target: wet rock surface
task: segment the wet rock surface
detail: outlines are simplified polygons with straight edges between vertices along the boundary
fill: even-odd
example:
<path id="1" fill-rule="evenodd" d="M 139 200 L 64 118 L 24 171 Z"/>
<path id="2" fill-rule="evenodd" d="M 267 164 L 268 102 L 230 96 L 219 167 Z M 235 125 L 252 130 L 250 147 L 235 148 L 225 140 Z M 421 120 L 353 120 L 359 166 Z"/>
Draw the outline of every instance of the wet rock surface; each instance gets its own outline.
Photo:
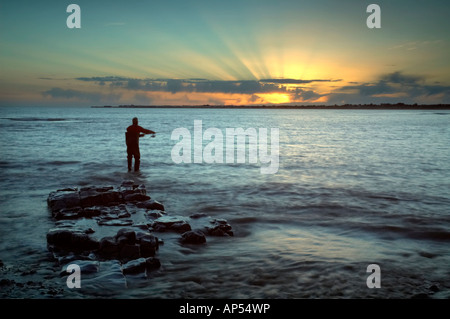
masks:
<path id="1" fill-rule="evenodd" d="M 126 287 L 129 276 L 148 278 L 155 272 L 160 271 L 163 264 L 158 257 L 158 252 L 164 242 L 158 234 L 172 234 L 178 237 L 178 245 L 206 245 L 208 236 L 233 236 L 232 227 L 223 219 L 214 219 L 205 214 L 195 214 L 188 217 L 168 214 L 163 204 L 151 198 L 147 193 L 145 185 L 136 184 L 132 181 L 125 181 L 118 187 L 108 186 L 61 189 L 50 193 L 47 199 L 48 206 L 56 226 L 47 232 L 47 248 L 62 267 L 61 276 L 68 276 L 67 266 L 74 263 L 80 266 L 82 276 L 88 276 L 87 281 L 96 286 Z"/>

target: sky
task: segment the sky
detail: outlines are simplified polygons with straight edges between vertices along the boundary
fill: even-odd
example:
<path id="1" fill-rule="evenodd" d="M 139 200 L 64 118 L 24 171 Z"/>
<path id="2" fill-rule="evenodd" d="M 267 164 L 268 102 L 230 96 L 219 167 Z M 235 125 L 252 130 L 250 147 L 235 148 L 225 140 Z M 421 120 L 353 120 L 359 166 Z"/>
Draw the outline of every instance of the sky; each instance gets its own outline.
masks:
<path id="1" fill-rule="evenodd" d="M 326 105 L 384 103 L 433 104 L 450 103 L 450 2 L 446 0 L 415 1 L 409 0 L 307 0 L 195 0 L 59 1 L 0 1 L 0 106 L 35 106 L 150 105 L 256 105 L 288 104 L 297 105 L 315 104 Z M 369 28 L 367 7 L 373 3 L 379 5 L 381 28 Z M 66 21 L 73 12 L 66 12 L 72 2 L 80 7 L 80 28 L 69 28 Z"/>

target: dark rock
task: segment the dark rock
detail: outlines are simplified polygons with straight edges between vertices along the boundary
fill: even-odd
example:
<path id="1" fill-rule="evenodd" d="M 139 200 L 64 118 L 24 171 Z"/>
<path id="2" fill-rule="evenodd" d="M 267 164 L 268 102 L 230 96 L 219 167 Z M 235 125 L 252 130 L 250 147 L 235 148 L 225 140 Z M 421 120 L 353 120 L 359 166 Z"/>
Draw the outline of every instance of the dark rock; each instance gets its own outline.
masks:
<path id="1" fill-rule="evenodd" d="M 195 219 L 206 217 L 207 217 L 207 214 L 203 213 L 197 213 L 190 215 L 190 218 Z"/>
<path id="2" fill-rule="evenodd" d="M 193 230 L 195 231 L 188 231 L 182 234 L 180 241 L 184 244 L 202 244 L 206 242 L 206 238 L 203 232 L 202 232 L 198 230 Z"/>
<path id="3" fill-rule="evenodd" d="M 81 206 L 81 202 L 79 194 L 77 189 L 67 189 L 63 190 L 59 190 L 55 192 L 51 192 L 48 197 L 47 200 L 48 205 L 53 213 L 65 208 L 67 209 Z"/>
<path id="4" fill-rule="evenodd" d="M 79 230 L 73 230 L 60 228 L 50 230 L 47 234 L 47 242 L 52 246 L 58 249 L 73 251 L 90 251 L 98 249 L 100 243 L 94 238 L 93 238 L 84 232 Z"/>
<path id="5" fill-rule="evenodd" d="M 183 233 L 191 230 L 191 226 L 185 221 L 180 221 L 182 222 L 177 222 L 172 224 L 169 228 L 169 230 L 179 233 Z"/>
<path id="6" fill-rule="evenodd" d="M 70 208 L 63 208 L 59 210 L 54 212 L 53 215 L 54 218 L 59 220 L 66 219 L 76 219 L 80 218 L 84 216 L 84 212 L 82 208 L 80 207 L 74 207 Z"/>
<path id="7" fill-rule="evenodd" d="M 150 258 L 140 258 L 128 261 L 128 262 L 122 265 L 122 270 L 125 275 L 130 274 L 137 274 L 142 273 L 146 271 L 151 271 L 157 269 L 159 269 L 161 266 L 159 259 L 152 257 L 148 257 Z"/>
<path id="8" fill-rule="evenodd" d="M 433 292 L 436 292 L 440 291 L 440 287 L 439 289 L 438 285 L 433 285 L 428 288 Z"/>
<path id="9" fill-rule="evenodd" d="M 209 222 L 213 225 L 205 227 L 205 231 L 208 235 L 215 236 L 233 236 L 234 234 L 231 227 L 226 220 L 222 219 L 216 219 Z"/>
<path id="10" fill-rule="evenodd" d="M 99 244 L 98 240 L 93 238 L 89 236 L 89 234 L 76 232 L 72 234 L 71 244 L 74 248 L 75 250 L 80 249 L 84 251 L 90 251 L 98 249 L 99 245 Z"/>
<path id="11" fill-rule="evenodd" d="M 182 218 L 173 216 L 164 216 L 155 220 L 151 223 L 151 227 L 152 227 L 154 231 L 162 232 L 169 231 L 173 231 L 181 233 L 191 230 L 191 226 Z"/>
<path id="12" fill-rule="evenodd" d="M 151 211 L 147 211 L 145 215 L 146 216 L 150 218 L 156 219 L 165 215 L 165 213 L 166 212 L 157 210 L 153 210 Z"/>
<path id="13" fill-rule="evenodd" d="M 139 258 L 137 259 L 131 260 L 126 263 L 122 265 L 122 270 L 124 274 L 135 274 L 143 272 L 146 270 L 146 259 L 144 258 Z"/>
<path id="14" fill-rule="evenodd" d="M 116 241 L 114 237 L 105 237 L 100 240 L 98 254 L 104 258 L 111 259 L 118 258 L 119 254 L 120 247 L 118 243 Z"/>
<path id="15" fill-rule="evenodd" d="M 127 218 L 131 217 L 131 215 L 127 210 L 126 212 L 122 211 L 118 213 L 117 217 L 120 218 Z"/>
<path id="16" fill-rule="evenodd" d="M 119 254 L 119 259 L 122 261 L 127 261 L 135 259 L 140 257 L 140 247 L 137 245 L 126 244 L 121 246 Z"/>
<path id="17" fill-rule="evenodd" d="M 70 188 L 58 190 L 49 194 L 47 201 L 57 228 L 51 229 L 47 234 L 48 248 L 61 265 L 73 263 L 79 264 L 82 272 L 90 275 L 83 278 L 86 287 L 90 283 L 95 287 L 104 287 L 104 284 L 122 287 L 128 285 L 124 274 L 138 274 L 147 272 L 160 268 L 162 263 L 155 256 L 163 241 L 148 231 L 175 232 L 181 234 L 180 243 L 185 244 L 205 244 L 207 235 L 220 236 L 232 236 L 233 232 L 226 220 L 218 219 L 212 220 L 202 213 L 194 214 L 188 217 L 166 215 L 164 204 L 152 199 L 147 193 L 145 185 L 138 185 L 131 181 L 124 181 L 117 189 L 111 186 L 99 187 Z M 105 236 L 99 241 L 91 235 L 96 232 Z M 116 226 L 118 230 L 115 234 L 111 232 L 110 226 Z M 109 271 L 110 266 L 114 268 L 114 272 Z M 196 227 L 193 231 L 190 223 Z M 107 267 L 102 270 L 100 265 Z"/>
<path id="18" fill-rule="evenodd" d="M 95 230 L 91 228 L 89 228 L 84 231 L 86 234 L 90 234 L 95 233 Z"/>
<path id="19" fill-rule="evenodd" d="M 139 184 L 141 185 L 134 186 L 134 192 L 139 193 L 145 195 L 147 194 L 146 188 L 144 184 Z"/>
<path id="20" fill-rule="evenodd" d="M 91 218 L 99 216 L 103 214 L 106 214 L 108 208 L 99 206 L 94 206 L 92 207 L 87 207 L 83 209 L 83 216 L 87 218 Z"/>
<path id="21" fill-rule="evenodd" d="M 136 204 L 136 206 L 140 208 L 144 208 L 150 210 L 156 210 L 163 211 L 165 210 L 164 205 L 159 202 L 155 200 L 149 200 L 142 201 Z"/>
<path id="22" fill-rule="evenodd" d="M 80 189 L 79 195 L 81 202 L 82 207 L 102 206 L 107 206 L 119 204 L 122 198 L 119 192 L 114 190 L 115 189 L 111 186 L 107 187 L 88 187 Z"/>
<path id="23" fill-rule="evenodd" d="M 117 220 L 111 219 L 113 220 L 106 220 L 102 219 L 97 222 L 99 224 L 97 225 L 108 226 L 129 226 L 133 225 L 133 221 L 129 219 L 123 219 Z"/>
<path id="24" fill-rule="evenodd" d="M 115 239 L 116 241 L 119 245 L 128 244 L 134 245 L 136 242 L 136 235 L 135 231 L 130 229 L 124 228 L 123 228 L 119 230 L 115 236 Z"/>
<path id="25" fill-rule="evenodd" d="M 150 199 L 150 196 L 138 193 L 133 193 L 125 196 L 124 199 L 127 202 L 138 202 L 145 201 Z"/>
<path id="26" fill-rule="evenodd" d="M 148 257 L 147 259 L 146 257 L 146 267 L 147 271 L 156 270 L 154 269 L 159 269 L 161 266 L 160 260 L 157 258 L 152 257 Z"/>
<path id="27" fill-rule="evenodd" d="M 144 236 L 139 239 L 140 251 L 142 257 L 152 257 L 154 256 L 156 251 L 159 247 L 159 243 L 157 238 L 154 236 L 149 234 Z"/>
<path id="28" fill-rule="evenodd" d="M 145 195 L 147 194 L 145 186 L 144 184 L 138 185 L 134 184 L 134 181 L 128 180 L 130 181 L 126 181 L 122 182 L 122 183 L 118 189 L 119 193 L 123 196 L 121 197 L 124 198 L 128 195 L 133 194 L 138 194 Z"/>

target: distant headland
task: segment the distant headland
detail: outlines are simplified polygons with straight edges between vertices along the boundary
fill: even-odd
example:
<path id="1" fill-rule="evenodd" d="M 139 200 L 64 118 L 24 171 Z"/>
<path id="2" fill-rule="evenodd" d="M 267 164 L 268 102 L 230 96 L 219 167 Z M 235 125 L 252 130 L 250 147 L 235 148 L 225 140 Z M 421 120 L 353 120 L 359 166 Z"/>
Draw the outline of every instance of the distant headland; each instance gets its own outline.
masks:
<path id="1" fill-rule="evenodd" d="M 289 105 L 291 104 L 283 105 L 284 104 L 278 105 L 211 105 L 207 104 L 203 105 L 121 105 L 113 106 L 109 105 L 101 106 L 91 106 L 91 108 L 194 108 L 217 109 L 344 109 L 367 109 L 398 110 L 450 110 L 450 104 L 409 104 L 399 103 L 393 104 L 387 103 L 385 104 L 364 104 L 320 105 Z"/>

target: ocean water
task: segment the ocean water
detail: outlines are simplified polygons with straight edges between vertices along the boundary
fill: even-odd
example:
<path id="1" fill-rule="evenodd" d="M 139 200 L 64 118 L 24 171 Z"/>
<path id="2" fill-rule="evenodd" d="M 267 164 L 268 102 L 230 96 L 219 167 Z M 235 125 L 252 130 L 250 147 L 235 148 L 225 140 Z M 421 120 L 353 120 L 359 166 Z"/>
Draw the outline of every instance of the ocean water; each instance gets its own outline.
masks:
<path id="1" fill-rule="evenodd" d="M 153 109 L 0 107 L 0 294 L 2 298 L 337 298 L 403 298 L 424 297 L 441 299 L 450 297 L 450 112 L 439 110 L 347 110 L 179 109 L 157 108 Z M 200 213 L 227 220 L 233 228 L 234 237 L 209 237 L 206 245 L 187 248 L 168 237 L 156 255 L 163 266 L 147 278 L 136 278 L 126 286 L 107 289 L 69 289 L 58 265 L 46 246 L 46 232 L 55 226 L 46 205 L 49 192 L 66 187 L 99 186 L 116 186 L 128 179 L 144 184 L 152 198 L 164 203 L 167 213 L 184 216 Z M 203 130 L 216 127 L 225 134 L 227 128 L 279 128 L 279 166 L 276 174 L 261 174 L 262 163 L 174 163 L 171 153 L 177 141 L 170 138 L 176 128 L 186 128 L 193 134 L 195 120 L 202 120 Z M 134 116 L 139 116 L 139 125 L 157 132 L 154 138 L 147 136 L 141 139 L 141 172 L 127 172 L 124 132 Z M 380 268 L 381 288 L 367 287 L 367 266 L 377 264 Z"/>

